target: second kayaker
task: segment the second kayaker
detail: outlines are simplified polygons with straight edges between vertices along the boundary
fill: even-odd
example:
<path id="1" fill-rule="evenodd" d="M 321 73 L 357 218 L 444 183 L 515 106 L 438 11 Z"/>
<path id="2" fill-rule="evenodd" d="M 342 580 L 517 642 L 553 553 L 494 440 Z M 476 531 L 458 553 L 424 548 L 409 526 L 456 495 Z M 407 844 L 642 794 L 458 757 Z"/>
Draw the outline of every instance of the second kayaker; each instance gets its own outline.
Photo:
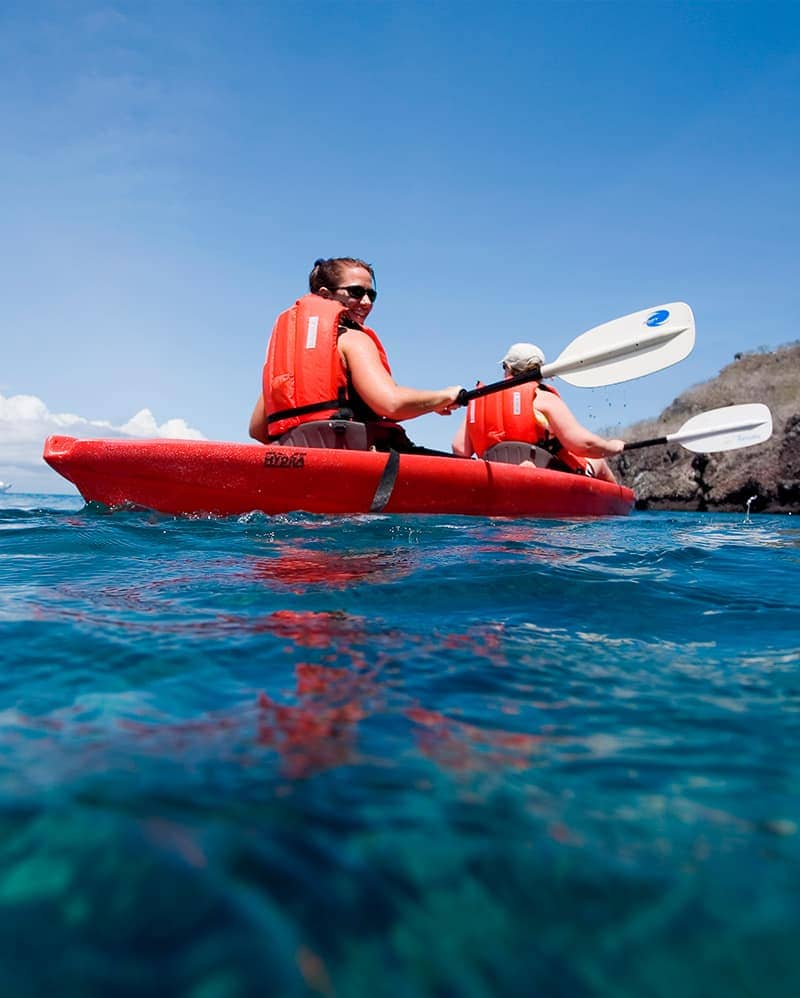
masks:
<path id="1" fill-rule="evenodd" d="M 616 484 L 616 478 L 604 459 L 621 453 L 624 447 L 622 439 L 607 439 L 591 432 L 580 424 L 555 389 L 535 380 L 469 401 L 466 415 L 452 443 L 452 452 L 465 458 L 472 455 L 522 464 L 536 464 L 588 474 Z M 526 372 L 544 364 L 544 355 L 538 346 L 528 343 L 516 343 L 511 346 L 501 362 L 505 379 Z M 540 451 L 541 460 L 530 454 L 532 447 Z M 530 446 L 513 449 L 513 443 Z"/>

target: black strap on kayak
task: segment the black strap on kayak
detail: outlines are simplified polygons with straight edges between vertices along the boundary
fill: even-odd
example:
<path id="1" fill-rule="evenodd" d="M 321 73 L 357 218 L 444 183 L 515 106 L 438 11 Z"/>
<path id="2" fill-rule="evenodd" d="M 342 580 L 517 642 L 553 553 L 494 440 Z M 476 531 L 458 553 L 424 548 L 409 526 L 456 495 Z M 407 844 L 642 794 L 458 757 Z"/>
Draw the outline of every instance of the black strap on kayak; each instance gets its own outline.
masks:
<path id="1" fill-rule="evenodd" d="M 399 469 L 400 455 L 398 451 L 390 450 L 388 458 L 385 465 L 370 507 L 370 512 L 375 513 L 382 512 L 390 499 L 396 482 Z"/>

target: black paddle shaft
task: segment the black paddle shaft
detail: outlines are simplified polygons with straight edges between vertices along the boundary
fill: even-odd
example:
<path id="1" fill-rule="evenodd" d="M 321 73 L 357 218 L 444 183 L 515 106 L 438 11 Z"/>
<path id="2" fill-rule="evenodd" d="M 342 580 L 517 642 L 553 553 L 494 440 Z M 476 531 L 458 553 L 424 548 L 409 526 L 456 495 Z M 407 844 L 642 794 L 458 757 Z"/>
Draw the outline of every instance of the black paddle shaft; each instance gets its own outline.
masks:
<path id="1" fill-rule="evenodd" d="M 665 436 L 662 437 L 654 438 L 625 444 L 624 450 L 628 451 L 642 448 L 652 446 L 664 444 L 669 442 L 669 438 Z"/>
<path id="2" fill-rule="evenodd" d="M 456 399 L 458 405 L 465 406 L 471 400 L 490 394 L 508 389 L 520 384 L 541 380 L 541 367 L 537 365 L 531 369 L 498 382 L 487 384 L 468 391 L 462 388 Z"/>

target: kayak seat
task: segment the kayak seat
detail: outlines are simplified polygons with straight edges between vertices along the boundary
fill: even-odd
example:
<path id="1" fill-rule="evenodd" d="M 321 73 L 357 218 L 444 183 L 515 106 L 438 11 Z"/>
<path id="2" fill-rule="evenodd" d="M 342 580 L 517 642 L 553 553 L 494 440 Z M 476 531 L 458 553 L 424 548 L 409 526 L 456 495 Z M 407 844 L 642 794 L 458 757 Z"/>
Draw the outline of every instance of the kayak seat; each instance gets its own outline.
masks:
<path id="1" fill-rule="evenodd" d="M 483 455 L 485 460 L 494 462 L 518 465 L 525 461 L 532 461 L 536 467 L 547 468 L 554 456 L 544 449 L 531 444 L 518 441 L 503 441 L 489 448 Z"/>
<path id="2" fill-rule="evenodd" d="M 367 431 L 364 423 L 348 420 L 331 419 L 309 421 L 291 429 L 275 442 L 280 446 L 357 450 L 368 450 Z"/>

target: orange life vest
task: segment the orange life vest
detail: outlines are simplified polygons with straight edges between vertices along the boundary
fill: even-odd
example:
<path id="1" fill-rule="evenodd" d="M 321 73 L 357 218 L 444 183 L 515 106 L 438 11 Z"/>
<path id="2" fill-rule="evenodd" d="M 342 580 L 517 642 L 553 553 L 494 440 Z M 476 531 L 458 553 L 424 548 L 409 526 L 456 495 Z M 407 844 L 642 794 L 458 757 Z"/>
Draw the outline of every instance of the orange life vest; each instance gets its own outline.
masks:
<path id="1" fill-rule="evenodd" d="M 556 389 L 532 381 L 471 400 L 468 405 L 467 424 L 469 438 L 476 454 L 481 457 L 493 446 L 504 441 L 516 441 L 542 446 L 571 470 L 585 473 L 587 466 L 586 459 L 577 456 L 566 450 L 550 432 L 547 418 L 533 406 L 538 389 L 558 394 Z"/>
<path id="2" fill-rule="evenodd" d="M 262 385 L 266 420 L 270 438 L 277 438 L 295 426 L 310 420 L 331 418 L 348 406 L 348 384 L 346 371 L 338 351 L 337 344 L 344 307 L 340 302 L 310 293 L 299 299 L 294 305 L 279 315 L 272 330 L 263 371 Z M 382 365 L 391 374 L 385 351 L 376 333 L 367 327 L 358 326 L 375 343 Z"/>

